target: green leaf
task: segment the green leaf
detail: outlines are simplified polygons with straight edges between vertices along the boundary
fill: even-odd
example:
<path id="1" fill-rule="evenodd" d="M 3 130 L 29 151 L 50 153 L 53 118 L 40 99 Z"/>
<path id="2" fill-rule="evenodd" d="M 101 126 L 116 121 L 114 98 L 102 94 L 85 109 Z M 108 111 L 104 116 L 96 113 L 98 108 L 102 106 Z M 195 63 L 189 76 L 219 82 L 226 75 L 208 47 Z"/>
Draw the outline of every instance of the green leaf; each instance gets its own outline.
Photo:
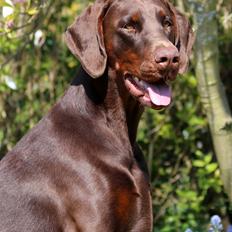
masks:
<path id="1" fill-rule="evenodd" d="M 201 160 L 194 160 L 193 163 L 194 168 L 195 167 L 199 167 L 200 168 L 205 166 L 205 162 Z"/>
<path id="2" fill-rule="evenodd" d="M 212 164 L 208 164 L 206 167 L 207 172 L 210 173 L 214 172 L 218 167 L 218 164 L 216 163 L 210 163 Z"/>
<path id="3" fill-rule="evenodd" d="M 206 155 L 204 158 L 205 163 L 209 164 L 212 160 L 212 155 L 208 154 L 210 155 Z"/>
<path id="4" fill-rule="evenodd" d="M 197 150 L 195 153 L 196 156 L 200 158 L 204 156 L 204 155 L 201 150 Z"/>
<path id="5" fill-rule="evenodd" d="M 2 0 L 0 0 L 0 7 L 7 6 L 12 7 L 12 5 Z"/>
<path id="6" fill-rule="evenodd" d="M 38 13 L 38 9 L 36 8 L 29 8 L 31 9 L 27 10 L 27 13 L 30 15 L 34 15 Z"/>

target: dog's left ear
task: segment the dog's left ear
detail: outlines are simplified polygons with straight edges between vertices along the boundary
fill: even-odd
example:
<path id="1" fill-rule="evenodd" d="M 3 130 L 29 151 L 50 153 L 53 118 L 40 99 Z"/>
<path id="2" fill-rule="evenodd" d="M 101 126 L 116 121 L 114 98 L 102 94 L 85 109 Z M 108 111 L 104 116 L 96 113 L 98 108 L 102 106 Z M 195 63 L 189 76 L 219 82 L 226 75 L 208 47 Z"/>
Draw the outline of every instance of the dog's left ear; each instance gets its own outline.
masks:
<path id="1" fill-rule="evenodd" d="M 180 62 L 179 73 L 182 74 L 186 72 L 188 67 L 190 54 L 191 54 L 192 49 L 195 39 L 195 37 L 191 26 L 186 16 L 185 16 L 177 10 L 175 10 L 178 34 L 177 47 L 179 48 L 180 56 Z"/>
<path id="2" fill-rule="evenodd" d="M 107 57 L 104 44 L 103 31 L 102 22 L 105 14 L 108 8 L 109 1 L 103 0 L 97 0 L 94 4 L 88 7 L 75 21 L 71 26 L 69 26 L 65 34 L 66 43 L 71 52 L 78 58 L 82 66 L 85 70 L 91 77 L 96 78 L 100 77 L 104 72 L 106 67 Z"/>
<path id="3" fill-rule="evenodd" d="M 182 74 L 186 72 L 188 67 L 189 61 L 189 57 L 190 57 L 195 38 L 193 31 L 188 19 L 171 4 L 169 0 L 163 0 L 164 3 L 168 8 L 172 14 L 175 22 L 175 28 L 176 34 L 175 45 L 178 49 L 180 54 L 180 59 L 179 74 Z"/>

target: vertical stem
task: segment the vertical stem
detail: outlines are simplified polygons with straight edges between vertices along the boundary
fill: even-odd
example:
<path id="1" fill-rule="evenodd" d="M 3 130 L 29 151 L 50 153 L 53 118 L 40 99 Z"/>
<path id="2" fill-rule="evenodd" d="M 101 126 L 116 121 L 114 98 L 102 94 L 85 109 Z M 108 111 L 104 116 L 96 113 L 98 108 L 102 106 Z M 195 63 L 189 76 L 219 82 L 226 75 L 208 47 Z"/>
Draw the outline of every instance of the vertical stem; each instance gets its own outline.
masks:
<path id="1" fill-rule="evenodd" d="M 216 16 L 216 0 L 200 1 L 198 0 L 194 1 L 189 1 L 193 7 L 195 25 L 197 28 L 197 33 L 195 47 L 196 69 L 196 74 L 198 81 L 198 87 L 204 109 L 208 119 L 213 142 L 215 151 L 219 164 L 223 183 L 230 200 L 232 200 L 232 132 L 224 129 L 226 125 L 232 123 L 232 118 L 230 109 L 222 83 L 220 79 L 219 68 L 218 34 L 218 30 Z"/>

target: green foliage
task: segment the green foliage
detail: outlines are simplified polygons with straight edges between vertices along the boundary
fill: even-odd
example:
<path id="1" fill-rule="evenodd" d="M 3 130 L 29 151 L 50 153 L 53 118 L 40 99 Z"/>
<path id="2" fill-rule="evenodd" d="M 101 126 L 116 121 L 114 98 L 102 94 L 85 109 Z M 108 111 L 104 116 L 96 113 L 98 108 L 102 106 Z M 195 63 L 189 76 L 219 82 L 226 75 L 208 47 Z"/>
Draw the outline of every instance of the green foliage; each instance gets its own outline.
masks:
<path id="1" fill-rule="evenodd" d="M 201 106 L 197 91 L 195 78 L 191 73 L 183 77 L 179 77 L 175 84 L 173 92 L 175 94 L 172 107 L 164 112 L 156 112 L 148 109 L 140 126 L 139 135 L 139 141 L 149 160 L 149 167 L 151 172 L 153 201 L 154 207 L 155 232 L 169 232 L 184 231 L 188 228 L 193 228 L 199 231 L 206 231 L 206 226 L 211 213 L 216 212 L 224 213 L 225 207 L 225 201 L 223 197 L 219 197 L 223 191 L 217 162 L 216 162 L 211 150 L 210 138 L 208 133 L 206 120 L 201 111 Z"/>
<path id="2" fill-rule="evenodd" d="M 218 166 L 212 148 L 211 140 L 206 119 L 202 111 L 197 89 L 197 85 L 193 69 L 186 76 L 178 78 L 174 85 L 173 92 L 173 104 L 169 109 L 159 112 L 147 109 L 140 124 L 138 135 L 138 140 L 146 155 L 151 173 L 151 183 L 153 199 L 155 228 L 155 232 L 168 232 L 185 231 L 188 227 L 198 231 L 205 231 L 211 214 L 216 213 L 225 216 L 225 201 Z M 50 0 L 44 1 L 16 0 L 8 1 L 0 0 L 0 7 L 9 7 L 13 9 L 12 13 L 5 17 L 0 15 L 0 122 L 0 157 L 13 147 L 18 140 L 43 116 L 63 92 L 74 76 L 78 66 L 78 62 L 68 51 L 64 43 L 63 34 L 65 30 L 88 2 L 83 0 L 67 1 Z M 226 35 L 222 34 L 221 47 L 227 44 L 227 49 L 222 51 L 221 62 L 226 65 L 231 63 L 228 58 L 231 53 L 232 42 L 228 30 Z M 227 85 L 232 81 L 225 78 Z M 224 70 L 231 70 L 230 75 L 232 71 L 229 67 Z"/>
<path id="3" fill-rule="evenodd" d="M 1 127 L 0 138 L 0 157 L 15 144 L 26 132 L 30 128 L 42 117 L 61 94 L 63 94 L 65 88 L 75 74 L 79 62 L 68 52 L 63 39 L 63 34 L 65 30 L 81 9 L 84 3 L 78 2 L 67 1 L 63 3 L 59 1 L 48 1 L 44 2 L 34 1 L 20 1 L 14 0 L 10 6 L 15 11 L 9 16 L 0 18 L 2 33 L 0 37 L 0 63 L 1 67 L 0 74 L 0 123 Z M 11 28 L 7 28 L 9 20 L 13 20 L 14 24 Z"/>

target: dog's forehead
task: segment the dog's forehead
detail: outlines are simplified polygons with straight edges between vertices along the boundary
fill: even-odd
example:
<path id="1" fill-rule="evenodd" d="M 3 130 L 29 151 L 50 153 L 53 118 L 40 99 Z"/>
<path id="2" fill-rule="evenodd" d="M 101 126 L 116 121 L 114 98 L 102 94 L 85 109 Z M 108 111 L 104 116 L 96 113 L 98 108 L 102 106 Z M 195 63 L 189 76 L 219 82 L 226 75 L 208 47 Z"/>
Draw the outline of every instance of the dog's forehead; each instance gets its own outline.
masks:
<path id="1" fill-rule="evenodd" d="M 124 15 L 132 14 L 138 12 L 142 13 L 144 16 L 147 15 L 154 15 L 160 12 L 161 10 L 163 13 L 164 14 L 168 14 L 171 12 L 170 11 L 165 2 L 161 0 L 126 0 L 128 1 L 122 0 L 116 0 L 118 1 L 113 1 L 112 6 L 113 10 L 115 11 L 116 8 L 116 12 L 121 14 Z"/>

